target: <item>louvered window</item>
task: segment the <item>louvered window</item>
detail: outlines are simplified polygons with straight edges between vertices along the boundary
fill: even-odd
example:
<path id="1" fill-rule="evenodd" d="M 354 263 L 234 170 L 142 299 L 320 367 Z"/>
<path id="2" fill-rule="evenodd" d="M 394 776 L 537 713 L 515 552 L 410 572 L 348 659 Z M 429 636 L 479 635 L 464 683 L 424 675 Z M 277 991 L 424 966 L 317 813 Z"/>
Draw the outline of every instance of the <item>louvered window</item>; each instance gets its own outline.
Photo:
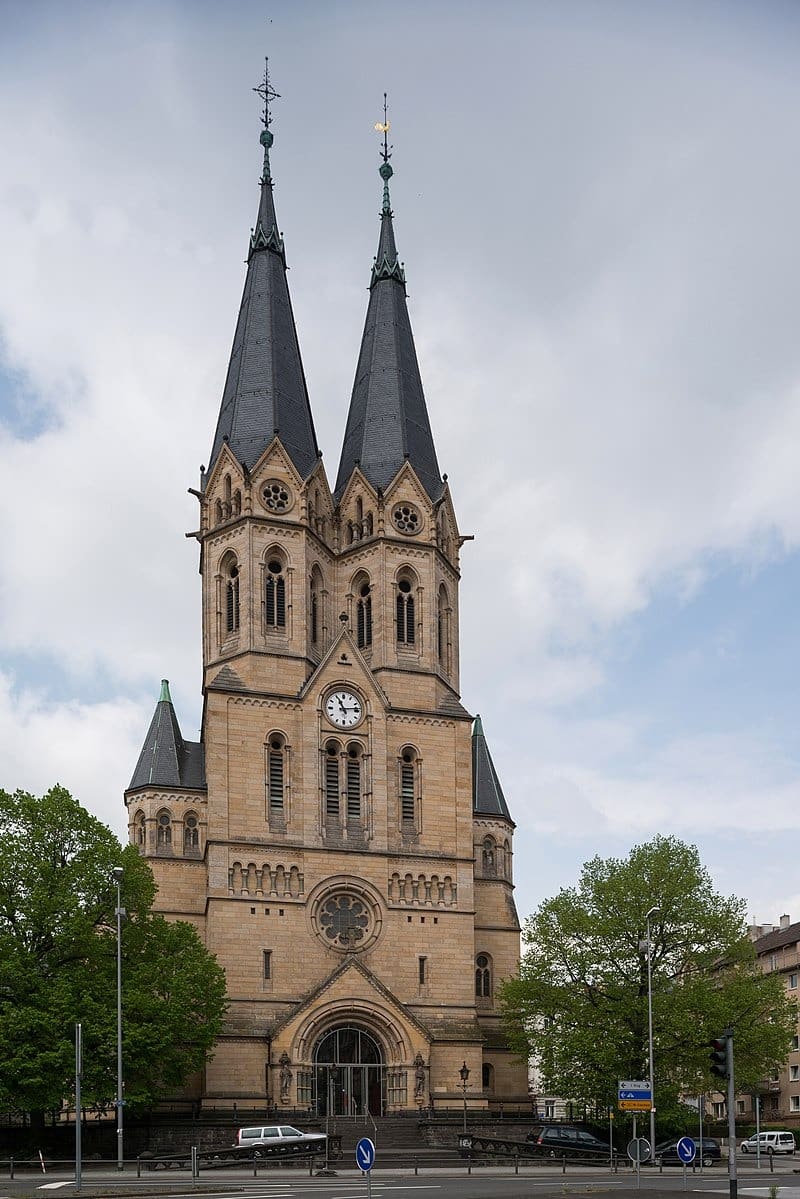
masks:
<path id="1" fill-rule="evenodd" d="M 338 749 L 334 746 L 329 746 L 326 752 L 325 765 L 325 790 L 326 812 L 327 816 L 338 816 L 340 803 L 339 778 L 339 762 Z"/>
<path id="2" fill-rule="evenodd" d="M 240 624 L 239 585 L 239 574 L 237 566 L 233 565 L 229 569 L 226 587 L 226 630 L 228 634 L 239 630 Z"/>
<path id="3" fill-rule="evenodd" d="M 396 602 L 396 615 L 397 637 L 398 643 L 413 645 L 415 641 L 415 609 L 414 598 L 411 592 L 411 584 L 406 578 L 399 581 Z"/>
<path id="4" fill-rule="evenodd" d="M 284 790 L 285 786 L 284 771 L 284 763 L 285 753 L 283 744 L 276 738 L 271 741 L 268 753 L 268 794 L 269 812 L 274 813 L 282 813 L 284 808 Z"/>
<path id="5" fill-rule="evenodd" d="M 357 606 L 357 643 L 359 648 L 365 648 L 372 645 L 372 616 L 371 589 L 369 583 L 365 583 L 361 586 Z"/>
<path id="6" fill-rule="evenodd" d="M 268 573 L 266 583 L 266 625 L 271 628 L 283 628 L 286 624 L 286 587 L 282 564 L 278 559 L 270 560 L 267 566 Z"/>
<path id="7" fill-rule="evenodd" d="M 361 814 L 361 763 L 356 750 L 350 750 L 346 765 L 347 789 L 347 817 L 350 821 L 359 819 Z"/>
<path id="8" fill-rule="evenodd" d="M 316 644 L 318 640 L 318 597 L 315 589 L 311 591 L 310 610 L 310 635 L 312 644 Z"/>
<path id="9" fill-rule="evenodd" d="M 405 754 L 401 766 L 401 817 L 403 822 L 414 822 L 415 816 L 415 789 L 414 785 L 415 773 L 413 762 Z"/>

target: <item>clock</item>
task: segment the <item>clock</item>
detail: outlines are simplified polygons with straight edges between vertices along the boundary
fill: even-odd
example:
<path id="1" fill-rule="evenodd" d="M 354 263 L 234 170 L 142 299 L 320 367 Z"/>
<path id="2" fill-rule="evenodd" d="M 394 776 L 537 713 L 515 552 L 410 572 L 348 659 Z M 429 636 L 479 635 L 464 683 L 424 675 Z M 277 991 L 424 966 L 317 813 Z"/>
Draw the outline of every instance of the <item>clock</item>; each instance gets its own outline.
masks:
<path id="1" fill-rule="evenodd" d="M 336 726 L 343 729 L 354 727 L 363 717 L 363 708 L 361 700 L 352 692 L 345 690 L 336 690 L 329 695 L 325 702 L 325 713 L 329 721 Z"/>

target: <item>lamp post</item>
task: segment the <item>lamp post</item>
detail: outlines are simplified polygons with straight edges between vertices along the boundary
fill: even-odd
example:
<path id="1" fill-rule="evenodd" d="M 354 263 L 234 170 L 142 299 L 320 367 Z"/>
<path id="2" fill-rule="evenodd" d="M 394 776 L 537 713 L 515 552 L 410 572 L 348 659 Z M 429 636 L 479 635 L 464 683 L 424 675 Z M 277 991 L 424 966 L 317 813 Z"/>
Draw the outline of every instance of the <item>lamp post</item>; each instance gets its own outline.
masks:
<path id="1" fill-rule="evenodd" d="M 660 914 L 659 906 L 654 906 L 645 915 L 647 930 L 647 977 L 648 999 L 648 1050 L 649 1072 L 649 1084 L 651 1100 L 650 1115 L 650 1134 L 651 1160 L 654 1160 L 655 1146 L 655 1127 L 653 1037 L 652 994 L 652 953 L 651 930 L 651 918 Z"/>
<path id="2" fill-rule="evenodd" d="M 463 1095 L 463 1131 L 466 1136 L 467 1130 L 467 1114 L 466 1093 L 470 1071 L 465 1061 L 460 1069 L 459 1074 L 461 1081 L 461 1087 Z"/>
<path id="3" fill-rule="evenodd" d="M 123 1086 L 122 1063 L 122 1002 L 121 939 L 121 923 L 125 913 L 121 905 L 121 885 L 124 873 L 122 867 L 116 867 L 111 871 L 116 888 L 116 922 L 117 984 L 116 996 L 117 1008 L 117 1079 L 116 1100 L 117 1122 L 117 1168 L 120 1172 L 124 1169 L 123 1136 Z"/>

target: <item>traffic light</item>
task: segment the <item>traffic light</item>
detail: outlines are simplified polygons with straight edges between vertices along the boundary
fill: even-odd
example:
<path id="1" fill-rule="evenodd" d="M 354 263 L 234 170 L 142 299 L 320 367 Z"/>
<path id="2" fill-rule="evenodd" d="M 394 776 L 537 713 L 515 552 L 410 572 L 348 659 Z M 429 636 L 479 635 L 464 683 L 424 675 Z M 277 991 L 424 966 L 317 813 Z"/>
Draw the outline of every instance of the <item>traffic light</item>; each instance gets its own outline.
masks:
<path id="1" fill-rule="evenodd" d="M 725 1034 L 722 1036 L 710 1041 L 711 1051 L 709 1055 L 709 1059 L 711 1063 L 710 1071 L 713 1076 L 723 1079 L 728 1079 L 728 1048 L 729 1036 Z"/>

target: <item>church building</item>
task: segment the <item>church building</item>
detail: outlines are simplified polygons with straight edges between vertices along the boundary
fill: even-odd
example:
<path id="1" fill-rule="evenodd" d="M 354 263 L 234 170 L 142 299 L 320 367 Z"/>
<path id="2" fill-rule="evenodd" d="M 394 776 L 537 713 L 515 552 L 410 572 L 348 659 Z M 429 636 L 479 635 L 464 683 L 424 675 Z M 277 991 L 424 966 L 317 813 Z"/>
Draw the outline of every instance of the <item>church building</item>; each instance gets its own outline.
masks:
<path id="1" fill-rule="evenodd" d="M 185 1097 L 219 1108 L 305 1108 L 319 1115 L 389 1114 L 431 1106 L 481 1108 L 527 1099 L 526 1069 L 505 1044 L 497 1000 L 497 983 L 517 970 L 520 948 L 512 878 L 513 822 L 480 723 L 461 704 L 459 690 L 460 535 L 447 478 L 440 471 L 409 319 L 404 272 L 396 248 L 389 188 L 392 170 L 384 126 L 380 231 L 337 476 L 332 491 L 318 447 L 288 287 L 284 243 L 276 220 L 271 170 L 270 87 L 264 81 L 263 175 L 256 223 L 250 238 L 244 289 L 209 463 L 198 488 L 204 702 L 200 743 L 184 741 L 165 680 L 126 797 L 130 837 L 151 865 L 158 888 L 156 909 L 169 918 L 191 921 L 226 972 L 230 1010 L 213 1058 Z"/>

